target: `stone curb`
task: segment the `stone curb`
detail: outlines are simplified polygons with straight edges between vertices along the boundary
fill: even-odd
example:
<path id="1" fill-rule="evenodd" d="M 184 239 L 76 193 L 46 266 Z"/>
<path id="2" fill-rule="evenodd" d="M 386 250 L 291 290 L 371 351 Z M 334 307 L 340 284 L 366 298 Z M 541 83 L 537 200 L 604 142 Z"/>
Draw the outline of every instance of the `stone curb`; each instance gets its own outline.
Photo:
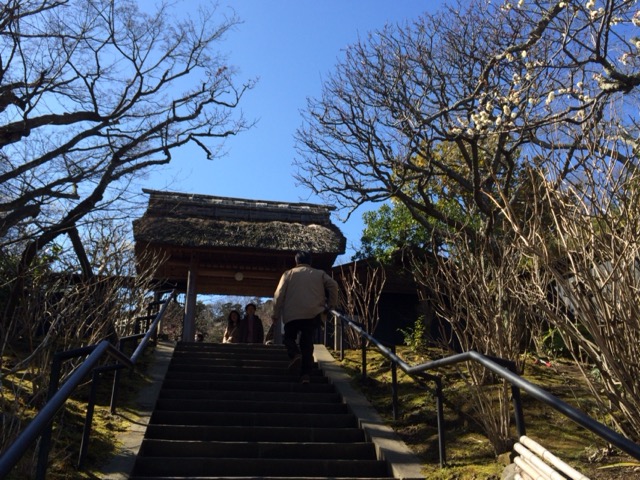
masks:
<path id="1" fill-rule="evenodd" d="M 134 413 L 121 408 L 115 414 L 133 422 L 132 427 L 117 438 L 120 443 L 119 450 L 109 463 L 99 469 L 103 480 L 127 480 L 132 470 L 152 413 L 155 407 L 156 402 L 174 350 L 175 343 L 159 341 L 156 346 L 146 374 L 150 380 L 149 384 L 140 390 L 136 402 L 136 409 Z"/>
<path id="2" fill-rule="evenodd" d="M 315 345 L 314 355 L 320 367 L 331 383 L 334 384 L 344 401 L 359 420 L 360 426 L 364 429 L 368 439 L 374 443 L 379 458 L 385 460 L 389 463 L 392 475 L 397 479 L 412 480 L 421 480 L 425 478 L 421 471 L 421 463 L 419 459 L 397 435 L 392 428 L 386 425 L 378 413 L 370 404 L 363 394 L 353 388 L 351 384 L 351 379 L 329 352 L 323 344 Z"/>

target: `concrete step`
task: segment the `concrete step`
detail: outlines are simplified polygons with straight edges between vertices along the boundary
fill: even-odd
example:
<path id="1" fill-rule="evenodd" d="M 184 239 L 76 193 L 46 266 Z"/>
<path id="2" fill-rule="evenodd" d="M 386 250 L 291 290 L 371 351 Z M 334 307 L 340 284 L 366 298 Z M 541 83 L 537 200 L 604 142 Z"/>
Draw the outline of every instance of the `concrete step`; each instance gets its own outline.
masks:
<path id="1" fill-rule="evenodd" d="M 189 380 L 198 381 L 230 382 L 234 381 L 239 382 L 290 382 L 296 379 L 298 375 L 293 375 L 285 370 L 284 372 L 270 371 L 266 369 L 212 369 L 207 372 L 178 372 L 170 370 L 167 372 L 166 379 L 171 380 L 175 379 L 185 381 Z M 312 383 L 327 383 L 327 379 L 319 374 L 310 374 Z"/>
<path id="2" fill-rule="evenodd" d="M 289 360 L 285 359 L 284 361 L 264 360 L 244 361 L 240 359 L 231 360 L 222 358 L 213 358 L 215 359 L 201 358 L 195 359 L 191 362 L 186 356 L 178 361 L 175 361 L 170 364 L 168 370 L 173 371 L 205 372 L 209 371 L 218 372 L 234 372 L 244 370 L 263 370 L 272 374 L 282 374 L 288 372 Z M 318 370 L 317 364 L 314 363 L 312 368 L 316 371 Z"/>
<path id="3" fill-rule="evenodd" d="M 259 413 L 207 412 L 163 411 L 153 411 L 150 423 L 174 425 L 236 426 L 252 427 L 257 426 L 293 426 L 313 428 L 352 428 L 357 426 L 357 420 L 355 416 L 350 414 L 326 414 L 322 415 L 293 413 L 275 413 L 267 415 Z"/>
<path id="4" fill-rule="evenodd" d="M 303 403 L 341 403 L 341 397 L 334 391 L 326 393 L 307 391 L 273 391 L 275 392 L 263 391 L 260 392 L 260 401 L 269 402 L 277 401 Z M 164 389 L 160 392 L 159 399 L 188 399 L 195 400 L 210 399 L 222 401 L 230 400 L 235 401 L 244 401 L 250 398 L 245 390 L 229 391 L 195 390 Z"/>
<path id="5" fill-rule="evenodd" d="M 193 345 L 179 344 L 175 347 L 174 356 L 176 359 L 184 356 L 195 357 L 193 358 L 208 356 L 214 357 L 217 356 L 224 356 L 227 358 L 240 357 L 246 360 L 254 359 L 287 358 L 286 349 L 281 346 L 268 346 L 252 344 L 205 344 Z"/>
<path id="6" fill-rule="evenodd" d="M 278 371 L 286 370 L 290 361 L 286 357 L 282 359 L 276 360 L 267 359 L 247 360 L 239 357 L 235 358 L 214 357 L 216 358 L 202 357 L 193 358 L 187 357 L 173 360 L 168 367 L 172 370 L 189 370 L 198 371 L 207 370 L 212 368 L 217 369 L 252 368 L 265 368 L 278 369 Z"/>
<path id="7" fill-rule="evenodd" d="M 182 411 L 197 412 L 262 413 L 297 413 L 320 414 L 341 414 L 348 413 L 348 409 L 345 404 L 337 403 L 327 403 L 309 402 L 301 403 L 297 402 L 269 401 L 234 400 L 190 399 L 159 399 L 156 405 L 156 410 Z"/>
<path id="8" fill-rule="evenodd" d="M 200 380 L 195 380 L 167 379 L 163 384 L 163 388 L 174 390 L 180 389 L 185 390 L 232 391 L 238 391 L 253 392 L 258 395 L 264 392 L 296 392 L 319 393 L 335 393 L 335 388 L 329 384 L 325 383 L 319 383 L 301 384 L 290 377 L 290 382 L 248 382 L 226 381 Z"/>
<path id="9" fill-rule="evenodd" d="M 147 439 L 142 444 L 141 451 L 146 456 L 171 458 L 176 457 L 184 457 L 257 459 L 332 459 L 371 459 L 376 457 L 372 443 L 362 442 L 343 444 L 330 443 L 282 442 L 203 441 L 162 440 L 158 439 Z"/>
<path id="10" fill-rule="evenodd" d="M 360 442 L 364 441 L 364 432 L 359 428 L 333 428 L 329 427 L 319 428 L 304 428 L 300 427 L 272 426 L 263 427 L 255 426 L 250 428 L 243 426 L 218 426 L 214 427 L 201 425 L 178 425 L 152 424 L 147 427 L 145 438 L 158 439 L 217 441 L 271 442 L 279 441 L 284 442 L 328 442 L 339 443 Z"/>
<path id="11" fill-rule="evenodd" d="M 131 479 L 215 479 L 344 479 L 390 478 L 388 462 L 376 459 L 376 449 L 358 426 L 358 419 L 320 370 L 314 370 L 309 384 L 301 384 L 298 377 L 288 371 L 289 360 L 283 347 L 255 345 L 203 344 L 181 344 L 176 347 L 132 473 Z"/>
<path id="12" fill-rule="evenodd" d="M 176 457 L 169 459 L 162 457 L 145 457 L 139 457 L 132 475 L 144 478 L 150 476 L 172 476 L 195 477 L 206 475 L 211 475 L 232 477 L 245 476 L 260 478 L 267 476 L 276 476 L 288 478 L 313 477 L 323 477 L 327 478 L 340 477 L 388 477 L 386 462 L 375 460 L 351 460 L 297 459 L 241 459 L 233 458 L 215 459 L 203 457 Z"/>
<path id="13" fill-rule="evenodd" d="M 128 480 L 211 480 L 286 480 L 290 480 L 292 477 L 270 476 L 262 476 L 258 477 L 252 476 L 212 476 L 208 475 L 206 476 L 136 476 L 128 477 Z M 330 480 L 394 480 L 395 477 L 331 477 Z M 303 477 L 297 476 L 296 480 L 327 480 L 328 477 L 307 476 Z"/>

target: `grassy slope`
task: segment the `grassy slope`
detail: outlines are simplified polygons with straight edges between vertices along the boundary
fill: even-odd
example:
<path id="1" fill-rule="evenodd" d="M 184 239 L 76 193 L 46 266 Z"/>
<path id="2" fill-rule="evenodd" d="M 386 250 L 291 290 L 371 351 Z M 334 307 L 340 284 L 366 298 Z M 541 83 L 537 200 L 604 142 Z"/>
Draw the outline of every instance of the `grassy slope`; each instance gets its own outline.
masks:
<path id="1" fill-rule="evenodd" d="M 430 391 L 418 385 L 401 371 L 398 375 L 399 387 L 399 419 L 393 420 L 390 394 L 391 376 L 388 362 L 374 350 L 368 350 L 367 379 L 363 381 L 361 374 L 361 351 L 345 351 L 345 359 L 341 363 L 353 378 L 354 385 L 362 391 L 385 420 L 389 422 L 409 447 L 423 459 L 426 476 L 431 479 L 499 479 L 504 467 L 503 458 L 497 459 L 492 446 L 475 421 L 469 389 L 452 370 L 442 372 L 445 401 L 445 419 L 447 467 L 441 470 L 438 465 L 438 442 L 435 409 L 435 398 Z M 576 469 L 593 479 L 623 479 L 640 478 L 640 467 L 618 467 L 621 462 L 632 462 L 627 456 L 609 451 L 601 440 L 557 412 L 523 393 L 524 410 L 527 435 L 540 443 Z M 527 361 L 525 377 L 568 403 L 585 411 L 600 421 L 606 421 L 596 408 L 583 383 L 578 369 L 569 362 L 554 363 L 551 367 Z M 425 356 L 417 355 L 405 348 L 400 348 L 397 353 L 410 364 L 419 364 L 437 357 L 438 352 L 432 351 Z M 512 427 L 514 438 L 516 433 Z"/>
<path id="2" fill-rule="evenodd" d="M 83 470 L 77 470 L 77 465 L 85 419 L 90 386 L 89 381 L 75 393 L 73 398 L 69 399 L 57 415 L 53 423 L 52 442 L 47 473 L 47 480 L 94 479 L 100 478 L 94 472 L 96 465 L 100 465 L 117 453 L 118 435 L 128 430 L 137 419 L 135 412 L 135 404 L 136 394 L 149 380 L 145 374 L 148 365 L 152 358 L 153 350 L 148 348 L 136 367 L 135 371 L 123 371 L 119 397 L 119 410 L 128 412 L 126 416 L 118 414 L 112 415 L 109 407 L 113 373 L 103 374 L 99 384 L 87 455 Z M 4 414 L 9 413 L 20 418 L 23 425 L 35 415 L 36 409 L 26 406 L 25 402 L 32 394 L 32 387 L 27 372 L 17 372 L 16 376 L 3 376 L 2 394 L 0 396 L 0 408 Z M 33 451 L 27 453 L 8 476 L 6 480 L 21 480 L 33 477 L 38 455 Z M 3 366 L 14 359 L 8 357 L 3 359 Z M 22 392 L 17 397 L 15 392 Z"/>

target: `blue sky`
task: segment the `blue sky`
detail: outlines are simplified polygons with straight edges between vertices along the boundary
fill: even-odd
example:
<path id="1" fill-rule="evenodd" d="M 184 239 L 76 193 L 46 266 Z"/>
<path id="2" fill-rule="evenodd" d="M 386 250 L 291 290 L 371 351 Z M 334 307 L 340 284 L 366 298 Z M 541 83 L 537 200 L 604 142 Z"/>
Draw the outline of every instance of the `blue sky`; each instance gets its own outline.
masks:
<path id="1" fill-rule="evenodd" d="M 425 11 L 435 11 L 443 2 L 439 0 L 228 0 L 218 2 L 221 14 L 232 7 L 243 23 L 228 35 L 220 47 L 229 56 L 229 63 L 239 69 L 238 80 L 258 78 L 258 83 L 243 99 L 242 109 L 247 118 L 259 120 L 254 128 L 225 142 L 225 156 L 209 162 L 200 150 L 192 148 L 175 151 L 171 165 L 153 173 L 141 183 L 142 187 L 200 194 L 280 201 L 323 203 L 321 199 L 311 196 L 309 191 L 296 184 L 292 162 L 296 156 L 293 135 L 301 123 L 300 111 L 306 106 L 306 97 L 319 97 L 322 83 L 334 69 L 347 46 L 366 36 L 368 32 L 382 28 L 387 23 L 402 23 L 416 18 Z M 360 239 L 363 227 L 362 212 L 360 208 L 347 223 L 342 223 L 339 211 L 333 220 L 347 237 L 347 253 L 338 262 L 348 261 Z M 189 0 L 182 4 L 195 9 L 198 2 Z"/>

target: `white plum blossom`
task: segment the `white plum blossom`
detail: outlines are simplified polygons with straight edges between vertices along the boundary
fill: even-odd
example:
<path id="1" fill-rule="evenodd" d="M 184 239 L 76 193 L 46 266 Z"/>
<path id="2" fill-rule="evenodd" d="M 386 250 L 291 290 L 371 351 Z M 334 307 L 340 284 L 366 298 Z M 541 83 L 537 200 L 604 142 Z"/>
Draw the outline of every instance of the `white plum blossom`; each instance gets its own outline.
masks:
<path id="1" fill-rule="evenodd" d="M 554 91 L 550 91 L 547 97 L 546 101 L 546 105 L 549 105 L 555 98 L 555 93 Z"/>

